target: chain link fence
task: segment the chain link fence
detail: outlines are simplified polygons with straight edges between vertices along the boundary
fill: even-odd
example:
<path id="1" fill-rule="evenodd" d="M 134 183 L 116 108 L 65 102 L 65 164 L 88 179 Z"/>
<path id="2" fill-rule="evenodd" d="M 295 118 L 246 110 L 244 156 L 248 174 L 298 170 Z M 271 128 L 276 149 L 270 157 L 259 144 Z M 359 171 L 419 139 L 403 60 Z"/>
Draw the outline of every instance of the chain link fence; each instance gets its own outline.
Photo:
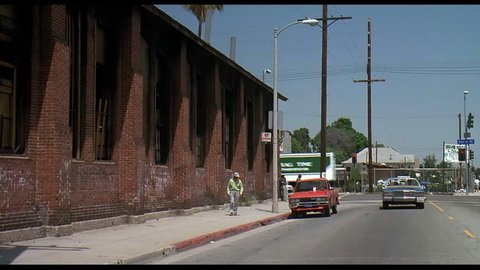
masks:
<path id="1" fill-rule="evenodd" d="M 456 192 L 479 192 L 478 180 L 476 180 L 473 171 L 467 172 L 464 167 L 458 167 L 456 168 L 417 168 L 413 169 L 399 168 L 373 168 L 373 188 L 375 192 L 381 192 L 383 187 L 381 180 L 385 180 L 392 177 L 403 176 L 407 176 L 417 178 L 428 192 L 445 192 L 449 193 Z M 369 180 L 367 168 L 363 170 L 357 169 L 342 169 L 337 169 L 337 179 L 335 185 L 345 192 L 368 192 L 369 188 L 368 184 Z"/>

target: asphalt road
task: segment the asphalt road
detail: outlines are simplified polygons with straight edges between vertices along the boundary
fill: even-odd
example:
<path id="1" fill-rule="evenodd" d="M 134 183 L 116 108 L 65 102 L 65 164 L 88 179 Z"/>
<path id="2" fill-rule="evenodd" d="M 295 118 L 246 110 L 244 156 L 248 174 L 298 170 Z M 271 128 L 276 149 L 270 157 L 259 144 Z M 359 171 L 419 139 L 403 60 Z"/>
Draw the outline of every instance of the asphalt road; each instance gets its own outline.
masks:
<path id="1" fill-rule="evenodd" d="M 383 209 L 380 194 L 366 194 L 364 195 L 349 195 L 341 199 L 337 214 L 327 217 L 320 215 L 309 215 L 304 218 L 290 219 L 201 247 L 183 252 L 158 260 L 150 261 L 145 264 L 480 264 L 480 196 L 452 196 L 428 195 L 424 210 L 408 206 L 392 206 L 388 209 Z"/>

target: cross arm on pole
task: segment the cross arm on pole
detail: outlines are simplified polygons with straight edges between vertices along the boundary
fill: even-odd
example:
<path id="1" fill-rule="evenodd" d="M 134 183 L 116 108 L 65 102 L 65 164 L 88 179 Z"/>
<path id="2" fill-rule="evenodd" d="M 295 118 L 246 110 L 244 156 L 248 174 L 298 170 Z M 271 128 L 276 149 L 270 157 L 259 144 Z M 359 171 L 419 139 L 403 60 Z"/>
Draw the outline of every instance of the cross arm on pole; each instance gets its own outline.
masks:
<path id="1" fill-rule="evenodd" d="M 384 79 L 373 79 L 369 80 L 353 80 L 353 82 L 383 82 L 386 80 Z"/>
<path id="2" fill-rule="evenodd" d="M 342 17 L 336 17 L 322 18 L 324 17 L 318 18 L 310 18 L 313 19 L 320 21 L 327 20 L 327 21 L 330 20 L 336 20 L 334 21 L 341 19 L 352 19 L 352 17 L 346 17 L 340 16 Z M 306 19 L 299 19 L 296 21 L 301 21 Z"/>
<path id="3" fill-rule="evenodd" d="M 334 23 L 335 21 L 343 19 L 352 19 L 352 17 L 346 17 L 340 16 L 342 17 L 336 17 L 322 18 L 324 17 L 320 18 L 313 18 L 319 21 L 322 21 L 327 20 L 325 21 L 334 20 L 328 24 L 327 27 Z M 319 27 L 323 28 L 322 26 Z"/>

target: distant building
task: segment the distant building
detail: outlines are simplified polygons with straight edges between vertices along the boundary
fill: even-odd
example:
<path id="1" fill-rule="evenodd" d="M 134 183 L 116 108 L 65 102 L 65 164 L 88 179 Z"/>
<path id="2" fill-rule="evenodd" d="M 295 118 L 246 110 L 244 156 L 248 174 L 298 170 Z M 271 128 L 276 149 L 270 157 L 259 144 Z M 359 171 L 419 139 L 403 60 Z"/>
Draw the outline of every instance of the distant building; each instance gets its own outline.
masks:
<path id="1" fill-rule="evenodd" d="M 290 133 L 284 130 L 280 131 L 281 136 L 280 151 L 282 153 L 292 153 L 291 148 L 291 137 Z"/>
<path id="2" fill-rule="evenodd" d="M 374 178 L 375 182 L 378 180 L 401 175 L 407 175 L 412 174 L 415 169 L 419 168 L 419 163 L 418 158 L 416 158 L 411 154 L 402 154 L 390 147 L 372 147 L 372 163 L 375 169 L 375 173 Z M 357 154 L 357 164 L 354 166 L 359 169 L 363 173 L 368 173 L 368 148 L 365 148 Z M 353 168 L 352 158 L 350 158 L 342 163 L 348 172 Z"/>

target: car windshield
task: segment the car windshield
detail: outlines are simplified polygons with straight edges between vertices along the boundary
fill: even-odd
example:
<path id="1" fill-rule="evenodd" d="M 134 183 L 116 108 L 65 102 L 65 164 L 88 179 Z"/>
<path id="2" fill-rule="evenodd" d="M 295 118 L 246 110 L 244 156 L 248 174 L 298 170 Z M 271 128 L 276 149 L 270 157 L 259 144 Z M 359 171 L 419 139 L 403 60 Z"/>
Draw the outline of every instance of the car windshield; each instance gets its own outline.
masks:
<path id="1" fill-rule="evenodd" d="M 316 190 L 325 190 L 327 187 L 325 181 L 307 181 L 305 182 L 301 182 L 297 183 L 296 190 L 297 191 L 312 191 L 315 186 Z"/>
<path id="2" fill-rule="evenodd" d="M 388 185 L 399 185 L 416 186 L 420 186 L 419 182 L 415 179 L 391 179 L 388 181 Z"/>

